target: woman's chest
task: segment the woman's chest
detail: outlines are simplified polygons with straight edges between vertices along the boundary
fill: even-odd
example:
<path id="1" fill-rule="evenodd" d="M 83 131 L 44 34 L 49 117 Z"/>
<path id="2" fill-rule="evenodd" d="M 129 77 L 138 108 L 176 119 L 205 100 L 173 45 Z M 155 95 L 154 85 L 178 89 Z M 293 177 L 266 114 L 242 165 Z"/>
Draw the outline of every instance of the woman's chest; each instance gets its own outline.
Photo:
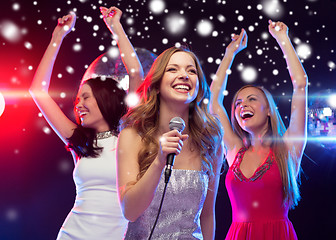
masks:
<path id="1" fill-rule="evenodd" d="M 181 169 L 196 170 L 200 171 L 201 169 L 202 162 L 200 152 L 194 148 L 192 148 L 188 146 L 184 146 L 179 154 L 176 156 L 175 161 L 174 168 L 177 169 Z"/>

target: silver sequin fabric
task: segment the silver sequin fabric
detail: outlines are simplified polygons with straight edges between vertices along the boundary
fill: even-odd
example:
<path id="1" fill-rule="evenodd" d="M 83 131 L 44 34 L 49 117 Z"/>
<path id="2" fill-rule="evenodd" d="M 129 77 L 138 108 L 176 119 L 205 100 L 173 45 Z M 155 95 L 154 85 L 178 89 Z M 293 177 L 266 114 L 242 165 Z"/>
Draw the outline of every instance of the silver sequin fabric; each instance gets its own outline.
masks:
<path id="1" fill-rule="evenodd" d="M 200 216 L 207 193 L 209 178 L 207 174 L 201 171 L 174 169 L 169 182 L 167 188 L 159 219 L 151 239 L 203 239 L 200 224 Z M 159 184 L 153 199 L 150 205 L 140 217 L 134 222 L 129 222 L 126 234 L 125 239 L 140 240 L 148 238 L 157 215 L 164 188 L 164 174 L 162 174 Z"/>

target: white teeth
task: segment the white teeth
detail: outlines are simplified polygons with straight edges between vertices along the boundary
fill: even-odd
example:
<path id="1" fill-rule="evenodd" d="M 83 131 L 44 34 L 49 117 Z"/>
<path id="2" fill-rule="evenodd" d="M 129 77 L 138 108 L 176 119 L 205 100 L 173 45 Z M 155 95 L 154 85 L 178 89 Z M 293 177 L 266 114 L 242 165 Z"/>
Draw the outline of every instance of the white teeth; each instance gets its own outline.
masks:
<path id="1" fill-rule="evenodd" d="M 185 85 L 178 85 L 174 86 L 174 89 L 178 89 L 189 90 L 190 89 L 189 86 Z"/>
<path id="2" fill-rule="evenodd" d="M 80 112 L 79 115 L 81 117 L 87 114 L 87 112 Z"/>
<path id="3" fill-rule="evenodd" d="M 245 111 L 241 113 L 241 116 L 243 119 L 251 117 L 254 115 L 253 112 L 249 111 Z"/>

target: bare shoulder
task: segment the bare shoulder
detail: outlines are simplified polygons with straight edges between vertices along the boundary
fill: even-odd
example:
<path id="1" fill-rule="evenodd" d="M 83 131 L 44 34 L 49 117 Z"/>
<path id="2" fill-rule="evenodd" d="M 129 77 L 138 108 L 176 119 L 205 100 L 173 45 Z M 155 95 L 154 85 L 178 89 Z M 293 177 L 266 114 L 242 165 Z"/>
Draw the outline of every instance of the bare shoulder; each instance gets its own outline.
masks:
<path id="1" fill-rule="evenodd" d="M 232 149 L 226 149 L 226 156 L 225 156 L 229 166 L 231 166 L 233 163 L 235 159 L 237 154 L 239 151 L 243 146 L 243 145 L 241 142 L 240 144 L 236 144 Z"/>
<path id="2" fill-rule="evenodd" d="M 140 136 L 136 130 L 135 128 L 129 127 L 128 128 L 124 128 L 120 133 L 119 135 L 119 139 L 123 139 L 128 140 L 133 142 L 134 141 L 141 141 L 141 137 Z"/>
<path id="3" fill-rule="evenodd" d="M 141 146 L 141 141 L 142 143 L 141 137 L 138 133 L 135 128 L 127 127 L 129 128 L 124 128 L 120 133 L 118 139 L 118 148 L 124 148 L 128 148 L 129 151 L 133 151 L 137 149 Z M 128 149 L 124 149 L 126 150 Z"/>

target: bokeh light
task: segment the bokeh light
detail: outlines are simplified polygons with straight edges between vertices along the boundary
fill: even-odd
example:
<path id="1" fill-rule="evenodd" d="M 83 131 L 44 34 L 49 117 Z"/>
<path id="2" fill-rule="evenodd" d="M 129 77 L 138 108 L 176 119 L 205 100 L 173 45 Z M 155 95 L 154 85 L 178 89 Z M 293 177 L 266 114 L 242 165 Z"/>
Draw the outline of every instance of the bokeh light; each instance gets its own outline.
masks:
<path id="1" fill-rule="evenodd" d="M 139 98 L 138 94 L 134 93 L 129 93 L 126 97 L 125 101 L 127 105 L 127 106 L 131 108 L 136 106 L 139 102 L 140 98 Z"/>
<path id="2" fill-rule="evenodd" d="M 162 0 L 154 0 L 150 1 L 149 5 L 149 9 L 155 14 L 160 14 L 164 11 L 165 7 L 165 2 Z"/>
<path id="3" fill-rule="evenodd" d="M 3 37 L 8 41 L 14 43 L 15 43 L 21 40 L 22 35 L 19 28 L 16 24 L 11 21 L 7 20 L 0 22 L 0 32 L 2 36 Z"/>
<path id="4" fill-rule="evenodd" d="M 255 81 L 257 77 L 257 72 L 255 68 L 250 66 L 248 67 L 244 67 L 241 72 L 241 76 L 242 80 L 246 83 L 251 83 Z"/>
<path id="5" fill-rule="evenodd" d="M 309 44 L 301 43 L 303 44 L 299 44 L 296 48 L 297 53 L 300 58 L 305 60 L 309 58 L 310 57 L 312 52 L 311 47 Z"/>
<path id="6" fill-rule="evenodd" d="M 210 35 L 213 29 L 213 24 L 208 20 L 204 20 L 204 19 L 200 21 L 197 24 L 197 33 L 202 36 L 205 37 Z"/>
<path id="7" fill-rule="evenodd" d="M 174 35 L 178 35 L 184 32 L 187 26 L 186 21 L 186 19 L 182 16 L 178 14 L 170 14 L 166 19 L 166 23 L 165 25 L 170 34 Z"/>
<path id="8" fill-rule="evenodd" d="M 283 7 L 279 1 L 280 0 L 264 0 L 262 4 L 263 5 L 262 10 L 267 16 L 274 19 L 278 19 L 282 16 L 284 12 L 284 8 Z"/>

